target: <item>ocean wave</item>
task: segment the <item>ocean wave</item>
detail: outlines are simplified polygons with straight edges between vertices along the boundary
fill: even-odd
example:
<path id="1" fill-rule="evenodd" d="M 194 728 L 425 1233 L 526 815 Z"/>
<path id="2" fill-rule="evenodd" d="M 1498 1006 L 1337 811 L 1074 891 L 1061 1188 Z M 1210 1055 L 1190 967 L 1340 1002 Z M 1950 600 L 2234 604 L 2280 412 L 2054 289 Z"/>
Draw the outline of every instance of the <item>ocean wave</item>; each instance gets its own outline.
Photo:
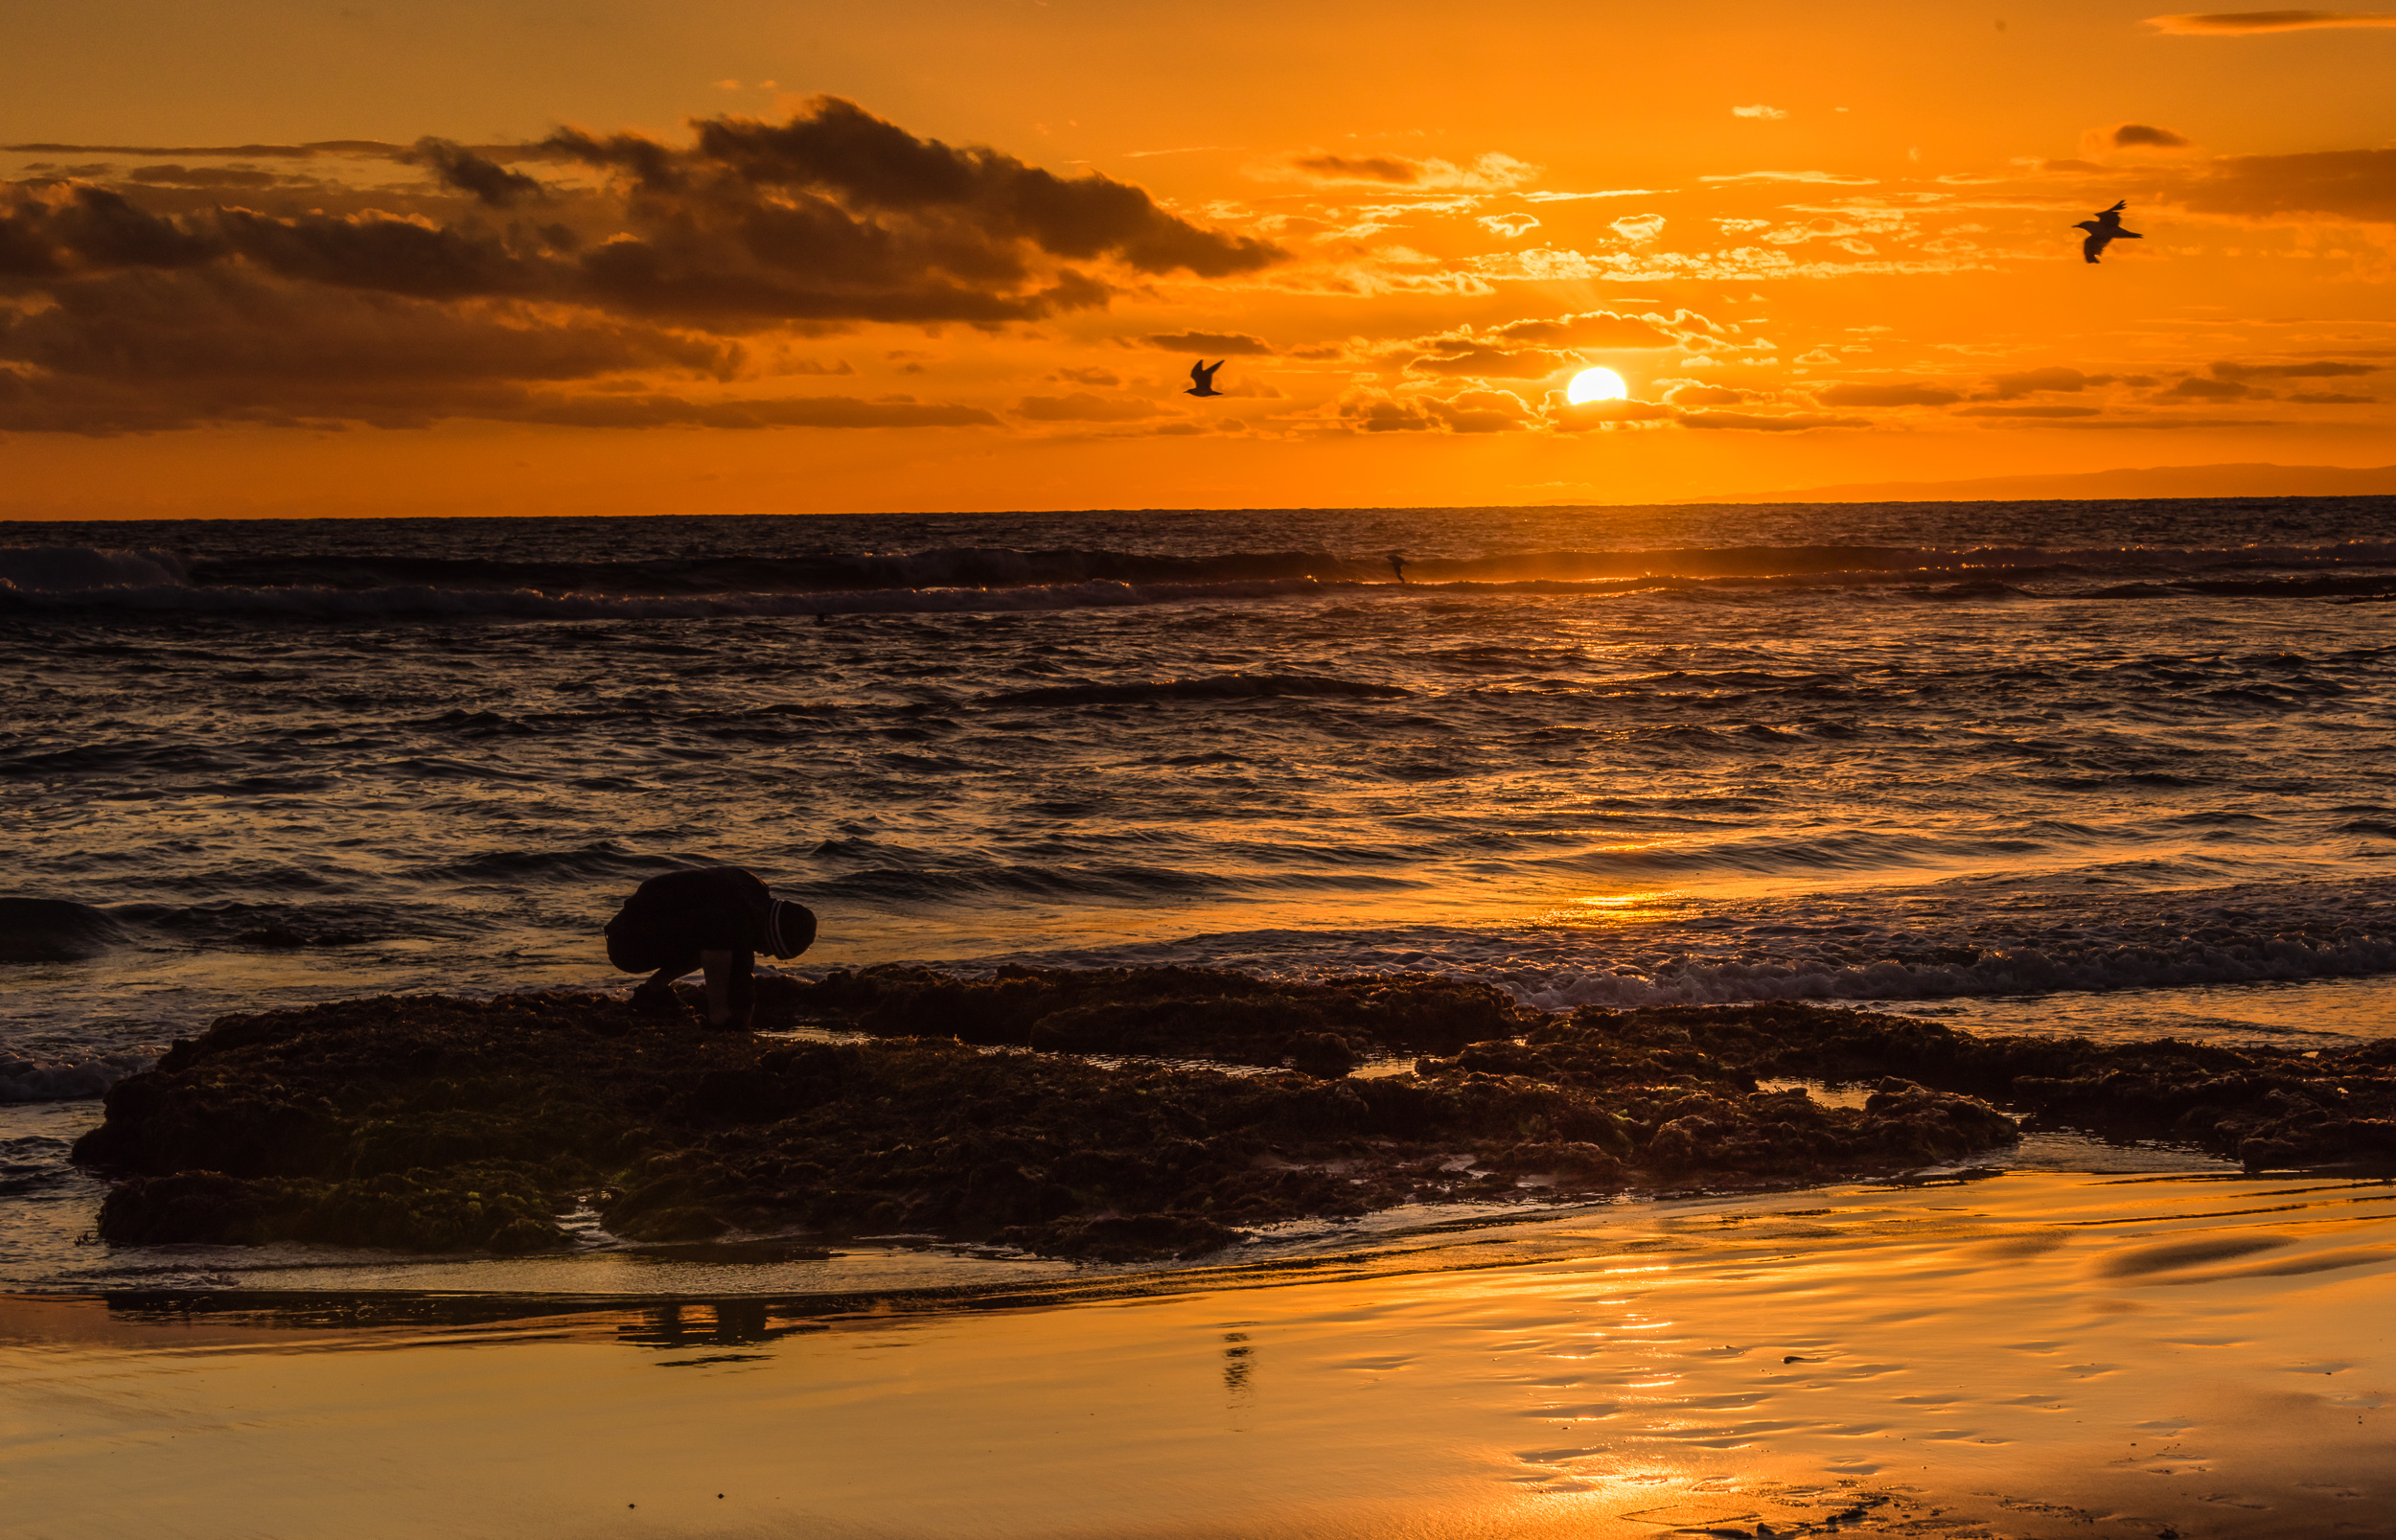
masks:
<path id="1" fill-rule="evenodd" d="M 967 959 L 957 967 L 1215 965 L 1279 978 L 1426 971 L 1488 982 L 1538 1009 L 1811 1000 L 1868 1002 L 2106 992 L 2396 975 L 2396 881 L 2370 880 L 2094 894 L 2034 882 L 1967 889 L 1932 888 L 1752 901 L 1682 902 L 1668 892 L 1602 926 L 1463 927 L 1429 925 L 1369 930 L 1228 932 L 1108 947 L 1051 950 Z"/>
<path id="2" fill-rule="evenodd" d="M 1276 581 L 1137 586 L 1108 582 L 1015 588 L 919 588 L 806 593 L 743 591 L 683 596 L 622 596 L 592 592 L 406 586 L 357 589 L 319 586 L 232 587 L 153 585 L 110 586 L 78 590 L 27 589 L 0 585 L 0 604 L 49 611 L 90 609 L 184 614 L 264 615 L 309 619 L 443 618 L 552 620 L 622 620 L 774 617 L 832 619 L 894 614 L 1008 612 L 1130 607 L 1198 600 L 1258 599 L 1316 591 L 1321 586 L 1309 579 Z"/>
<path id="3" fill-rule="evenodd" d="M 142 1045 L 132 1048 L 79 1059 L 48 1060 L 13 1057 L 0 1051 L 0 1104 L 97 1099 L 120 1080 L 150 1069 L 165 1050 L 164 1045 Z"/>
<path id="4" fill-rule="evenodd" d="M 1992 954 L 1964 964 L 1885 958 L 1860 965 L 1834 966 L 1818 962 L 1693 964 L 1645 974 L 1592 973 L 1563 977 L 1515 991 L 1525 1003 L 1552 1011 L 1589 1005 L 1616 1008 L 1671 1004 L 1715 1004 L 1795 1000 L 1895 1001 L 1970 997 L 2022 996 L 2369 976 L 2396 972 L 2396 939 L 2373 937 L 2316 945 L 2299 937 L 2268 937 L 2245 944 L 2039 950 L 2036 948 Z"/>
<path id="5" fill-rule="evenodd" d="M 982 703 L 992 705 L 1059 705 L 1130 703 L 1168 701 L 1243 700 L 1283 696 L 1327 698 L 1390 699 L 1411 696 L 1411 692 L 1400 687 L 1316 676 L 1269 674 L 1233 674 L 1153 681 L 1049 686 L 1003 692 L 984 697 Z"/>
<path id="6" fill-rule="evenodd" d="M 1193 557 L 1104 549 L 942 548 L 905 553 L 597 561 L 511 561 L 487 558 L 279 556 L 189 557 L 155 548 L 0 547 L 0 600 L 20 608 L 261 613 L 327 617 L 438 615 L 573 619 L 850 614 L 1060 609 L 1398 586 L 1389 559 L 1301 551 L 1233 551 Z M 2104 576 L 2126 579 L 2075 595 L 2127 599 L 2194 592 L 2330 597 L 2384 588 L 2389 580 L 2358 572 L 2396 565 L 2396 542 L 2348 541 L 2319 545 L 2040 548 L 1834 545 L 1695 547 L 1614 551 L 1562 550 L 1407 560 L 1408 586 L 1470 591 L 1490 586 L 1515 591 L 1912 585 L 1948 602 L 2016 598 L 2022 584 Z M 2259 575 L 2273 572 L 2317 575 L 2309 582 Z"/>

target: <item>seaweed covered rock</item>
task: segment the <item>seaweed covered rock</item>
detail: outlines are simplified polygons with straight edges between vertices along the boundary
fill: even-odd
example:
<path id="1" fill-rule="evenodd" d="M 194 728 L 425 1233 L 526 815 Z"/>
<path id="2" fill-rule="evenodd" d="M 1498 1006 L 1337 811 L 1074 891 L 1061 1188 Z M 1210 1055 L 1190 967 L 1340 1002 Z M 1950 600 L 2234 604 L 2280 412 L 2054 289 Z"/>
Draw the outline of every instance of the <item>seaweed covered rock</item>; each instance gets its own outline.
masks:
<path id="1" fill-rule="evenodd" d="M 587 1204 L 614 1234 L 656 1245 L 705 1241 L 737 1230 L 928 1235 L 1103 1260 L 1192 1254 L 1251 1225 L 1433 1201 L 1662 1184 L 1784 1182 L 1901 1169 L 2006 1142 L 2012 1122 L 1970 1097 L 1918 1086 L 1894 1090 L 1862 1109 L 1822 1107 L 1802 1093 L 1763 1093 L 1741 1063 L 1700 1047 L 1688 1030 L 1590 1017 L 1458 1045 L 1465 1031 L 1532 1025 L 1499 996 L 1436 979 L 1283 985 L 1186 969 L 956 981 L 913 971 L 842 977 L 825 992 L 892 1036 L 857 1042 L 715 1034 L 634 1015 L 621 999 L 581 994 L 384 998 L 225 1019 L 109 1093 L 106 1120 L 80 1143 L 77 1157 L 120 1178 L 99 1225 L 108 1240 L 306 1241 L 424 1250 L 530 1250 L 569 1243 L 558 1215 Z M 1279 1061 L 1320 1037 L 1357 1052 L 1403 1042 L 1443 1047 L 1407 1073 L 1351 1076 L 1325 1051 L 1321 1073 L 1117 1059 L 1137 1046 Z M 1011 1046 L 1011 1032 L 1041 1038 L 1060 1016 L 1058 1035 L 1108 1057 Z M 783 1003 L 814 992 L 784 980 Z"/>
<path id="2" fill-rule="evenodd" d="M 1595 1074 L 1642 1062 L 1711 1062 L 1723 1073 L 1801 1076 L 1837 1083 L 1873 1085 L 1896 1076 L 2020 1112 L 2031 1129 L 2073 1129 L 2118 1138 L 2171 1138 L 2258 1169 L 2307 1163 L 2396 1161 L 2396 1043 L 2375 1042 L 2324 1050 L 2235 1047 L 2168 1039 L 2105 1045 L 2079 1038 L 1972 1034 L 1917 1018 L 1786 1003 L 1738 1007 L 1661 1007 L 1624 1011 L 1585 1010 L 1536 1027 L 1526 1039 L 1566 1074 Z"/>
<path id="3" fill-rule="evenodd" d="M 1817 1182 L 1962 1161 L 2017 1138 L 2014 1112 L 2040 1126 L 2186 1140 L 2257 1166 L 2396 1158 L 2396 1044 L 2301 1052 L 1970 1034 L 1917 1019 L 1795 1004 L 1526 1015 L 1479 986 L 1406 977 L 1290 984 L 1171 968 L 953 979 L 914 969 L 772 982 L 777 1011 L 864 1026 L 874 1038 L 711 1033 L 634 1014 L 622 999 L 584 994 L 383 998 L 224 1019 L 108 1092 L 105 1120 L 78 1145 L 77 1156 L 118 1179 L 99 1225 L 110 1241 L 312 1242 L 411 1250 L 523 1252 L 571 1244 L 560 1216 L 586 1205 L 618 1236 L 663 1246 L 762 1231 L 937 1236 L 1100 1261 L 1186 1256 L 1223 1246 L 1243 1227 L 1426 1202 L 1611 1189 Z M 1837 1106 L 1757 1077 L 1798 1077 L 1873 1088 L 1863 1106 Z M 1411 1072 L 1348 1074 L 1355 1057 L 1406 1044 L 1422 1050 Z"/>
<path id="4" fill-rule="evenodd" d="M 918 967 L 887 966 L 831 975 L 811 986 L 778 992 L 769 1009 L 853 1025 L 875 1036 L 954 1038 L 963 1042 L 1090 1053 L 1204 1059 L 1339 1075 L 1377 1053 L 1454 1051 L 1468 1044 L 1521 1032 L 1535 1019 L 1501 991 L 1465 980 L 1414 974 L 1292 983 L 1220 970 L 1180 967 L 1090 970 L 1002 968 L 989 977 L 964 978 Z"/>

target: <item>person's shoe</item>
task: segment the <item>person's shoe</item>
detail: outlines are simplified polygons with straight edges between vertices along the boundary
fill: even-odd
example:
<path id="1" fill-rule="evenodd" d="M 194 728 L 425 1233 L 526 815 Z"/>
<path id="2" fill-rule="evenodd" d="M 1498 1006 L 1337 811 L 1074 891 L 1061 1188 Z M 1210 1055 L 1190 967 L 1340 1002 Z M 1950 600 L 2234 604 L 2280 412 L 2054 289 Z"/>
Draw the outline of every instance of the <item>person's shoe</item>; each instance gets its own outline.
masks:
<path id="1" fill-rule="evenodd" d="M 634 990 L 630 997 L 630 1004 L 634 1013 L 645 1016 L 664 1018 L 680 1018 L 690 1013 L 671 988 L 653 989 L 643 986 Z"/>

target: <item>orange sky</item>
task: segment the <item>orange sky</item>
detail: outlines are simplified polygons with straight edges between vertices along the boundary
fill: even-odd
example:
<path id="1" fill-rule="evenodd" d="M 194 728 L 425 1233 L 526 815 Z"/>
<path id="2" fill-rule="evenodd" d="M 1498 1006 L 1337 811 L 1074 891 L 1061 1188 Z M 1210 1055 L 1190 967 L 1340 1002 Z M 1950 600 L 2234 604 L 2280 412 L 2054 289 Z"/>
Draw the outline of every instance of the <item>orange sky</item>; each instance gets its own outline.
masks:
<path id="1" fill-rule="evenodd" d="M 16 20 L 1 65 L 0 517 L 1630 502 L 1803 487 L 2221 462 L 2385 465 L 2396 366 L 2396 17 L 2318 11 L 2166 18 L 2153 3 L 1560 4 L 792 4 L 517 0 L 346 8 L 235 0 L 212 8 L 96 0 Z M 1633 400 L 1601 414 L 1565 408 L 1561 386 L 1591 363 L 1620 371 Z M 2088 266 L 2071 223 L 2124 196 L 2134 231 Z M 1178 394 L 1199 352 L 1230 359 L 1211 402 Z"/>

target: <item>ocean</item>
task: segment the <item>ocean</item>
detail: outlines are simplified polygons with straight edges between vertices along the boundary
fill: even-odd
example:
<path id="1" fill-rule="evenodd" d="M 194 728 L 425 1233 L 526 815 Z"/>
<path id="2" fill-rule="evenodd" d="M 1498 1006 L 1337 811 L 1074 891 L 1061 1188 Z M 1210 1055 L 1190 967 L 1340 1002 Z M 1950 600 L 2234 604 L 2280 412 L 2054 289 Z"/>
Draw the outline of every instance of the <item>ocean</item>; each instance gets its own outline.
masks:
<path id="1" fill-rule="evenodd" d="M 1924 1013 L 1977 1029 L 2328 1044 L 2396 1028 L 2396 497 L 2141 501 L 818 517 L 0 523 L 0 842 L 6 893 L 98 909 L 77 959 L 0 965 L 0 1285 L 51 1287 L 246 1265 L 73 1247 L 101 1188 L 63 1159 L 107 1084 L 219 1015 L 365 994 L 631 985 L 606 965 L 598 929 L 640 880 L 692 863 L 743 864 L 822 916 L 802 974 L 908 959 L 956 968 L 1186 962 L 1294 977 L 1416 969 L 1475 977 L 1543 1008 L 1800 999 Z"/>

